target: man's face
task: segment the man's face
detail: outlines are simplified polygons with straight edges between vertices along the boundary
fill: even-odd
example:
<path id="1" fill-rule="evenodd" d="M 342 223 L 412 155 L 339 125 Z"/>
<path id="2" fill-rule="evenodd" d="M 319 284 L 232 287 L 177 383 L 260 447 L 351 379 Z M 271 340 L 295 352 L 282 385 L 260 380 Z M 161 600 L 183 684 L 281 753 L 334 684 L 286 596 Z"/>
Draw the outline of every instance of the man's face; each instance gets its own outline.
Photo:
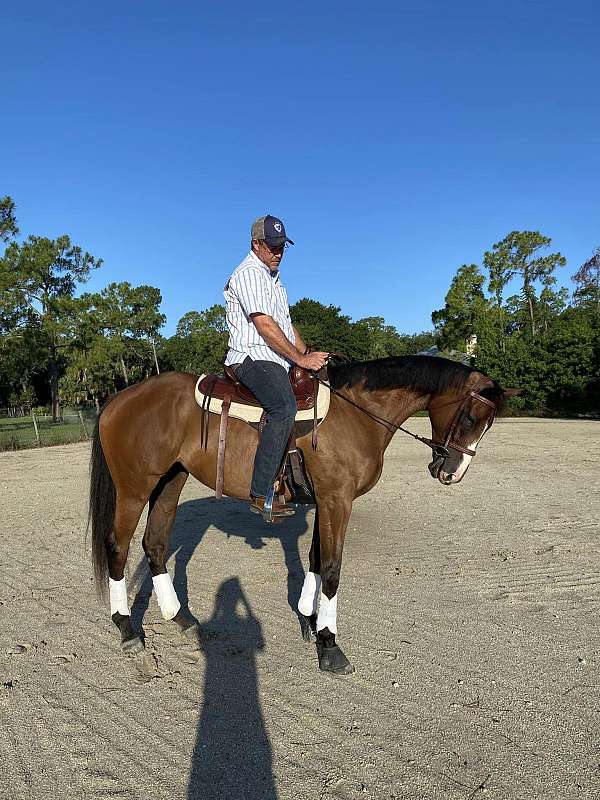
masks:
<path id="1" fill-rule="evenodd" d="M 277 246 L 267 244 L 267 242 L 263 240 L 252 240 L 253 249 L 258 258 L 271 270 L 278 270 L 283 254 L 285 247 L 285 243 Z"/>

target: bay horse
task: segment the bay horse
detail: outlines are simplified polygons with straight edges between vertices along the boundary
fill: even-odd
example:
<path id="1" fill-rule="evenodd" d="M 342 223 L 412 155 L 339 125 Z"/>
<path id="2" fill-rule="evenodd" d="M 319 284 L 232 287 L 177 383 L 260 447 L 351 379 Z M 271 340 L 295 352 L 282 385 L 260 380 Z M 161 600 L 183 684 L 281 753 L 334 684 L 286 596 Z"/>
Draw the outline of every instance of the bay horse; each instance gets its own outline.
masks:
<path id="1" fill-rule="evenodd" d="M 385 451 L 396 430 L 414 413 L 427 409 L 431 423 L 432 439 L 421 438 L 434 452 L 428 471 L 444 485 L 454 485 L 464 478 L 477 447 L 505 398 L 519 392 L 502 388 L 479 370 L 435 356 L 406 356 L 333 366 L 327 370 L 332 393 L 329 411 L 320 426 L 317 450 L 311 447 L 310 435 L 298 439 L 317 503 L 309 564 L 298 605 L 305 640 L 316 642 L 320 669 L 346 675 L 354 669 L 337 644 L 337 596 L 345 535 L 354 499 L 368 492 L 380 480 Z M 113 396 L 102 409 L 93 438 L 91 468 L 89 519 L 92 530 L 92 557 L 98 594 L 104 595 L 109 588 L 111 618 L 121 632 L 121 648 L 130 653 L 143 649 L 143 639 L 131 625 L 124 573 L 130 542 L 145 505 L 150 506 L 142 543 L 163 618 L 173 620 L 198 647 L 199 627 L 189 612 L 181 607 L 165 565 L 170 533 L 182 489 L 190 473 L 205 486 L 215 488 L 219 419 L 209 426 L 208 441 L 201 445 L 201 410 L 193 396 L 197 376 L 173 372 L 154 376 Z M 225 457 L 224 494 L 249 501 L 252 466 L 259 436 L 254 428 L 241 420 L 231 418 Z"/>

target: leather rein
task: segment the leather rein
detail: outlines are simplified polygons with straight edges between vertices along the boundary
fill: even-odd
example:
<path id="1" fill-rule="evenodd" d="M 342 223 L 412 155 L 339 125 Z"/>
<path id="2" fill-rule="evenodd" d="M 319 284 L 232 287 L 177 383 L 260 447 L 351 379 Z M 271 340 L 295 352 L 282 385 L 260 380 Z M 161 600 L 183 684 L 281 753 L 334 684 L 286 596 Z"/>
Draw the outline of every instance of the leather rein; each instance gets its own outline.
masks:
<path id="1" fill-rule="evenodd" d="M 316 379 L 333 393 L 365 414 L 379 424 L 383 425 L 393 432 L 398 430 L 431 448 L 434 454 L 445 457 L 450 455 L 449 450 L 454 450 L 472 457 L 476 455 L 476 451 L 462 446 L 452 440 L 453 434 L 460 418 L 470 398 L 477 400 L 493 409 L 489 417 L 488 424 L 486 430 L 490 428 L 494 421 L 496 410 L 496 404 L 478 393 L 491 380 L 486 377 L 476 385 L 474 389 L 456 399 L 443 404 L 437 408 L 457 403 L 461 403 L 454 415 L 441 442 L 415 434 L 407 429 L 375 414 L 356 403 L 331 386 L 329 382 L 322 379 L 313 373 Z"/>

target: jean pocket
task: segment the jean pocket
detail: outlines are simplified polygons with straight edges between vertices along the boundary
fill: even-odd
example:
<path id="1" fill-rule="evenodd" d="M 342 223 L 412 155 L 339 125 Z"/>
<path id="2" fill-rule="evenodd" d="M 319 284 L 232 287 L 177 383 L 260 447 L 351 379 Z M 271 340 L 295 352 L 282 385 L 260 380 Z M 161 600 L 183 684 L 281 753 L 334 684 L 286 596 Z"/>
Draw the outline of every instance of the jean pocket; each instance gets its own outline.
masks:
<path id="1" fill-rule="evenodd" d="M 248 368 L 252 363 L 252 359 L 247 356 L 244 361 L 238 364 L 235 364 L 231 367 L 237 379 L 241 381 L 243 376 Z"/>

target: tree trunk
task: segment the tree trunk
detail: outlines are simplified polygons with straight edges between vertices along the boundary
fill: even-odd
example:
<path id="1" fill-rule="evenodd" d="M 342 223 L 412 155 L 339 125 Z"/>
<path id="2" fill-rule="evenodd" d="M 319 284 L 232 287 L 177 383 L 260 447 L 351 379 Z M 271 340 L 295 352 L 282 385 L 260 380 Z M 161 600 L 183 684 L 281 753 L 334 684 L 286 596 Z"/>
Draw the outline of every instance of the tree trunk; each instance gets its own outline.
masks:
<path id="1" fill-rule="evenodd" d="M 156 369 L 156 375 L 160 374 L 159 364 L 158 363 L 155 344 L 154 340 L 152 339 L 151 341 L 154 358 Z"/>
<path id="2" fill-rule="evenodd" d="M 53 422 L 58 422 L 60 418 L 60 407 L 58 389 L 58 366 L 56 360 L 56 356 L 54 348 L 52 348 L 49 363 L 50 383 L 51 395 L 52 417 Z"/>
<path id="3" fill-rule="evenodd" d="M 534 317 L 533 302 L 531 296 L 528 291 L 527 295 L 527 299 L 531 324 L 532 338 L 535 338 L 536 332 Z"/>
<path id="4" fill-rule="evenodd" d="M 126 386 L 129 386 L 129 383 L 128 372 L 123 358 L 122 355 L 120 360 L 124 379 Z"/>

